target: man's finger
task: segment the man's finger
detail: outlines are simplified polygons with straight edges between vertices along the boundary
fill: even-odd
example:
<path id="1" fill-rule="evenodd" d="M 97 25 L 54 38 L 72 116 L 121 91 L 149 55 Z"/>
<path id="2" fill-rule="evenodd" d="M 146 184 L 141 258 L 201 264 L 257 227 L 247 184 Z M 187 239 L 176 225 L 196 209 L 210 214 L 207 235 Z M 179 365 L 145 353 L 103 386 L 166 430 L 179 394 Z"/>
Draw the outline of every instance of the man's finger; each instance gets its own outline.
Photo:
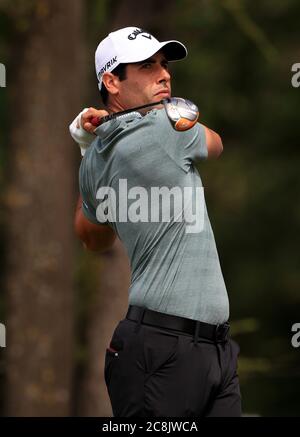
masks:
<path id="1" fill-rule="evenodd" d="M 95 127 L 99 126 L 100 122 L 98 121 L 103 117 L 108 115 L 108 112 L 104 110 L 98 110 L 94 108 L 89 108 L 87 111 L 82 114 L 81 119 L 81 124 L 84 129 L 88 132 L 90 133 L 94 133 Z"/>
<path id="2" fill-rule="evenodd" d="M 94 127 L 91 123 L 87 121 L 88 122 L 84 122 L 83 124 L 83 127 L 86 131 L 90 133 L 94 133 L 95 127 L 95 125 Z"/>

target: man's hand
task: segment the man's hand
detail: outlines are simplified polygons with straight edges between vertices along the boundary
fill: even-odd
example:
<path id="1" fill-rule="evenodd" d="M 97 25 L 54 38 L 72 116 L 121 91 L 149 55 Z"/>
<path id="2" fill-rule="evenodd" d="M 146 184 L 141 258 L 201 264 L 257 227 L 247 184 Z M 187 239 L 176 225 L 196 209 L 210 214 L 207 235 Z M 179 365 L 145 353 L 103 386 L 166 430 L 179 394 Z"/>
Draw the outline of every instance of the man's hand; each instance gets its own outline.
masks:
<path id="1" fill-rule="evenodd" d="M 85 108 L 73 121 L 70 125 L 69 128 L 70 133 L 75 142 L 79 144 L 81 151 L 82 157 L 86 150 L 95 139 L 94 132 L 96 127 L 91 124 L 91 120 L 95 117 L 103 117 L 109 114 L 104 110 L 98 110 L 94 108 Z"/>
<path id="2" fill-rule="evenodd" d="M 110 114 L 105 110 L 98 110 L 92 107 L 90 107 L 90 108 L 81 114 L 81 119 L 80 123 L 84 130 L 90 133 L 94 133 L 94 132 L 96 128 L 95 126 L 91 124 L 92 119 L 95 118 L 101 118 Z"/>

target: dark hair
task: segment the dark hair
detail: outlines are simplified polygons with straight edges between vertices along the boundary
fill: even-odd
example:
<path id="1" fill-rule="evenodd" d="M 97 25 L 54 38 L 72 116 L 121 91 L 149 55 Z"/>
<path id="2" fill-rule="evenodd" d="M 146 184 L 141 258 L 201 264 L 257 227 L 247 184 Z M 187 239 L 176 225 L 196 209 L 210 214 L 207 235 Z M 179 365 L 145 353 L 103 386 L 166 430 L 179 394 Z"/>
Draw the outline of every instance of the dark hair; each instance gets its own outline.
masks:
<path id="1" fill-rule="evenodd" d="M 116 68 L 111 71 L 112 74 L 116 75 L 119 79 L 121 81 L 125 80 L 127 78 L 126 73 L 126 68 L 127 64 L 123 63 L 124 64 L 119 64 Z M 108 92 L 103 82 L 102 81 L 102 86 L 100 92 L 103 103 L 106 105 L 108 100 Z"/>

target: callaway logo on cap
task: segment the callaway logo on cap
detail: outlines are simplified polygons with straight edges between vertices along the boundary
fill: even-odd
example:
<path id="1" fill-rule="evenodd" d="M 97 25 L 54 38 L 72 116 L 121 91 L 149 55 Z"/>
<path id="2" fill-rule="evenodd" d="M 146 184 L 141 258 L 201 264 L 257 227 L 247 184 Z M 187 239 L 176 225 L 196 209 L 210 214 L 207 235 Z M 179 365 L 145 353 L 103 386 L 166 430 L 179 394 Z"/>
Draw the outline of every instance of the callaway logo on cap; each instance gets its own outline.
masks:
<path id="1" fill-rule="evenodd" d="M 168 61 L 174 61 L 182 59 L 187 56 L 187 49 L 183 44 L 175 40 L 160 42 L 152 35 L 140 28 L 134 27 L 126 27 L 111 33 L 98 45 L 95 55 L 95 60 L 96 72 L 99 83 L 99 89 L 101 89 L 102 83 L 102 77 L 105 72 L 110 72 L 121 63 L 133 63 L 142 61 L 149 58 L 163 48 L 166 57 Z"/>

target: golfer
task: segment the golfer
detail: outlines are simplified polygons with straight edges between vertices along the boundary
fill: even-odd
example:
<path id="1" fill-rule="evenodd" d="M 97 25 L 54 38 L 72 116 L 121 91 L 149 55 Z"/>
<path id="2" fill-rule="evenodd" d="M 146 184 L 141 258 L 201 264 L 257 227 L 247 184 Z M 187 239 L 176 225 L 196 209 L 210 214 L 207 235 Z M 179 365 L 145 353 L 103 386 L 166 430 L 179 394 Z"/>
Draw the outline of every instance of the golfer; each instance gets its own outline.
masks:
<path id="1" fill-rule="evenodd" d="M 224 148 L 220 136 L 200 123 L 185 131 L 176 131 L 164 107 L 160 104 L 141 111 L 134 111 L 94 127 L 92 119 L 169 98 L 171 94 L 171 74 L 168 63 L 186 58 L 187 51 L 184 45 L 176 40 L 160 42 L 151 34 L 140 28 L 126 27 L 111 33 L 99 44 L 95 55 L 97 79 L 105 110 L 88 109 L 79 114 L 70 127 L 73 138 L 81 145 L 83 157 L 80 168 L 79 182 L 81 195 L 76 212 L 75 223 L 76 233 L 87 248 L 96 251 L 108 250 L 118 237 L 126 248 L 131 263 L 131 280 L 128 312 L 116 327 L 106 351 L 105 366 L 105 378 L 114 416 L 127 417 L 176 417 L 241 416 L 241 400 L 237 370 L 238 345 L 231 340 L 229 330 L 229 303 L 213 233 L 206 208 L 203 187 L 198 168 L 205 159 L 217 158 Z"/>

